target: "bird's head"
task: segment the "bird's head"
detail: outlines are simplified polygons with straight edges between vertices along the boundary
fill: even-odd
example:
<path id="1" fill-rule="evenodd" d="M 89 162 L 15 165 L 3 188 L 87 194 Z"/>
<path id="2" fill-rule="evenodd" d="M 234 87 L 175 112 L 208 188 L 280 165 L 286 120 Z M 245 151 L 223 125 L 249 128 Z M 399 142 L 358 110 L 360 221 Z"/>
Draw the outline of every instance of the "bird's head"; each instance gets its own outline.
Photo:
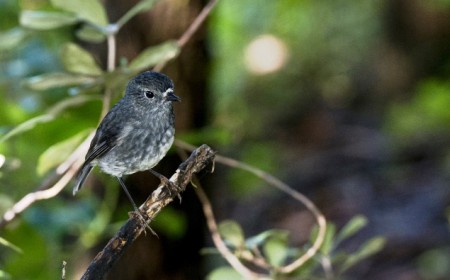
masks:
<path id="1" fill-rule="evenodd" d="M 131 80 L 128 84 L 126 91 L 126 97 L 130 98 L 136 105 L 153 108 L 154 107 L 170 107 L 172 102 L 182 100 L 174 94 L 174 86 L 172 80 L 167 76 L 161 73 L 148 71 L 140 74 Z"/>

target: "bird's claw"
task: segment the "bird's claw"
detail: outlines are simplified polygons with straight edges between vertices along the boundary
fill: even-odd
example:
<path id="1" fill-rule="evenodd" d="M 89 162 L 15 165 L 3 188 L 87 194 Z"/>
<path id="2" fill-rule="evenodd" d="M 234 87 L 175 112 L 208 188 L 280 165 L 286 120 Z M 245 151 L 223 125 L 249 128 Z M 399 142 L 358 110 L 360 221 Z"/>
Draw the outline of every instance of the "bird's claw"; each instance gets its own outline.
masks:
<path id="1" fill-rule="evenodd" d="M 147 221 L 142 214 L 142 213 L 138 208 L 137 210 L 129 212 L 129 216 L 132 218 L 134 218 L 137 220 L 144 231 L 145 234 L 146 232 L 145 228 L 146 229 L 147 229 L 154 235 L 159 238 L 157 234 L 149 225 Z"/>

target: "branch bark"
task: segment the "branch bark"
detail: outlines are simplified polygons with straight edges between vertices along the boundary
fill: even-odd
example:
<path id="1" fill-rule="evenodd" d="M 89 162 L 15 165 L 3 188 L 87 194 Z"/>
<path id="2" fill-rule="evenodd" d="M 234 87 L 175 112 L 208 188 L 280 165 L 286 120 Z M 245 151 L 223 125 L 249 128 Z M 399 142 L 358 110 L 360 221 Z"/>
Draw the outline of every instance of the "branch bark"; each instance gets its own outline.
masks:
<path id="1" fill-rule="evenodd" d="M 163 208 L 182 192 L 184 191 L 194 175 L 206 168 L 211 167 L 211 172 L 214 162 L 215 153 L 208 145 L 203 145 L 193 151 L 188 159 L 182 163 L 169 180 L 177 189 L 172 188 L 167 182 L 162 182 L 159 186 L 147 199 L 139 208 L 146 224 L 152 221 L 160 211 Z M 126 223 L 97 255 L 91 263 L 84 274 L 81 279 L 103 279 L 104 277 L 126 250 L 146 229 L 139 215 L 133 214 Z"/>

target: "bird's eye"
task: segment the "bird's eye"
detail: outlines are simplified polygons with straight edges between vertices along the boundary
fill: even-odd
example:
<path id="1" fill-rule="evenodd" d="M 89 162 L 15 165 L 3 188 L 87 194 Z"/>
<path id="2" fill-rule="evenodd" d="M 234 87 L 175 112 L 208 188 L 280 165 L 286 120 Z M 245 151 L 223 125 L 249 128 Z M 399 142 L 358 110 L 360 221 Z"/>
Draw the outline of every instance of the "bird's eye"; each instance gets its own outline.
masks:
<path id="1" fill-rule="evenodd" d="M 145 91 L 144 93 L 146 97 L 150 99 L 154 97 L 154 93 L 151 91 Z"/>

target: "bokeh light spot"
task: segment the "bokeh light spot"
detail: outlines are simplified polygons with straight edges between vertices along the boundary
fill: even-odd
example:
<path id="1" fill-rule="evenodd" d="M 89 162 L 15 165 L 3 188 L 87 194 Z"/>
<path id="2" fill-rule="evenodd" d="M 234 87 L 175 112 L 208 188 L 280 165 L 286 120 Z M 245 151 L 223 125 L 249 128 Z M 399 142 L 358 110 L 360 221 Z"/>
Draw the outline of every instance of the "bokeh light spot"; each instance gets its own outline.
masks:
<path id="1" fill-rule="evenodd" d="M 258 37 L 251 41 L 247 47 L 245 51 L 245 64 L 248 70 L 253 73 L 262 75 L 274 72 L 280 69 L 285 65 L 288 54 L 288 50 L 284 42 L 280 39 L 274 36 L 269 34 L 265 34 Z"/>

